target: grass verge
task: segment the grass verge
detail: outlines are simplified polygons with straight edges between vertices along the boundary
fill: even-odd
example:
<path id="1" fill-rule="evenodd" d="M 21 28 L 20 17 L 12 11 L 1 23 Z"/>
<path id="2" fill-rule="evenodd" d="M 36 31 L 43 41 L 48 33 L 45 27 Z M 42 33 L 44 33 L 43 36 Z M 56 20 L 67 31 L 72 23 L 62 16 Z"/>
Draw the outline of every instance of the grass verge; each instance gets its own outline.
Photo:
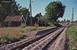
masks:
<path id="1" fill-rule="evenodd" d="M 72 25 L 68 28 L 67 33 L 67 35 L 69 40 L 68 45 L 68 49 L 66 50 L 77 50 L 77 25 Z"/>
<path id="2" fill-rule="evenodd" d="M 24 39 L 25 34 L 28 32 L 38 30 L 45 29 L 45 27 L 33 27 L 27 26 L 29 27 L 20 28 L 22 27 L 10 27 L 0 28 L 0 44 L 6 43 L 10 43 L 21 40 L 23 37 Z M 49 28 L 50 28 L 50 27 L 49 26 Z"/>

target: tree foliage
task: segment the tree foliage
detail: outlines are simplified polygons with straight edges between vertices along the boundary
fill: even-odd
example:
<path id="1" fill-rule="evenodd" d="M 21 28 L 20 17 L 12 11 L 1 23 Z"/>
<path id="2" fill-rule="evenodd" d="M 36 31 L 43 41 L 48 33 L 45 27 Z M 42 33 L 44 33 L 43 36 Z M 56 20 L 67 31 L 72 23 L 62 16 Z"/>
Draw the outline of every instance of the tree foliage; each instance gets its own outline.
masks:
<path id="1" fill-rule="evenodd" d="M 3 9 L 1 5 L 0 6 L 0 21 L 2 21 L 3 17 L 1 19 L 1 17 L 3 14 Z"/>
<path id="2" fill-rule="evenodd" d="M 40 25 L 47 26 L 49 21 L 47 16 L 41 16 L 39 20 L 40 21 Z"/>
<path id="3" fill-rule="evenodd" d="M 29 12 L 27 8 L 25 7 L 24 7 L 19 10 L 20 12 L 20 14 L 22 14 L 26 20 L 26 16 L 30 15 L 29 14 Z"/>
<path id="4" fill-rule="evenodd" d="M 24 7 L 20 9 L 20 13 L 25 14 L 27 14 L 28 10 L 25 6 L 25 9 Z"/>
<path id="5" fill-rule="evenodd" d="M 40 21 L 43 22 L 48 22 L 48 17 L 44 16 L 43 16 L 41 18 L 40 16 Z"/>
<path id="6" fill-rule="evenodd" d="M 56 20 L 61 17 L 63 17 L 65 10 L 65 5 L 61 4 L 63 3 L 59 1 L 52 1 L 54 2 L 50 2 L 47 6 L 45 10 L 46 12 L 46 16 L 48 17 L 50 21 L 54 23 L 58 21 Z"/>
<path id="7" fill-rule="evenodd" d="M 9 15 L 15 15 L 19 14 L 19 10 L 21 7 L 20 5 L 19 7 L 19 3 L 18 5 L 15 0 L 11 1 L 13 0 L 0 0 L 0 22 L 3 22 L 5 18 Z M 10 3 L 7 2 L 10 1 Z M 6 2 L 1 2 L 4 1 Z"/>

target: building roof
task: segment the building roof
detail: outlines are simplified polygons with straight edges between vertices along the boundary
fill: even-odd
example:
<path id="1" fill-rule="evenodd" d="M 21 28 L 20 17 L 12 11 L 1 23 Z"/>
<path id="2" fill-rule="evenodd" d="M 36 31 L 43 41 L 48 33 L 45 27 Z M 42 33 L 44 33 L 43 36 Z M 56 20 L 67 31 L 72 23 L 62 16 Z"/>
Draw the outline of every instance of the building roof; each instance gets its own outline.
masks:
<path id="1" fill-rule="evenodd" d="M 22 17 L 24 20 L 23 16 L 7 16 L 5 20 L 5 22 L 17 21 L 22 21 Z"/>
<path id="2" fill-rule="evenodd" d="M 40 13 L 38 14 L 37 14 L 34 16 L 35 18 L 40 17 L 43 15 Z"/>

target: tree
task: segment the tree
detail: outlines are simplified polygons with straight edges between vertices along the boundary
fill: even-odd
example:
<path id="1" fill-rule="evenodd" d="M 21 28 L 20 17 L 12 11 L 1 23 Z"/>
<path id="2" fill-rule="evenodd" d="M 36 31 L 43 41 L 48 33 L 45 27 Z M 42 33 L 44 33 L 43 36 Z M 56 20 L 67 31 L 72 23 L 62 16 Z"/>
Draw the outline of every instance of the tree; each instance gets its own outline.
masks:
<path id="1" fill-rule="evenodd" d="M 2 21 L 3 17 L 1 17 L 3 14 L 3 9 L 1 5 L 0 4 L 0 22 L 4 21 L 3 20 Z"/>
<path id="2" fill-rule="evenodd" d="M 17 15 L 21 6 L 20 7 L 18 3 L 17 5 L 15 0 L 0 0 L 0 22 L 3 22 L 5 18 L 9 15 Z M 4 1 L 4 2 L 3 3 L 3 1 Z M 11 2 L 8 2 L 9 1 Z"/>
<path id="3" fill-rule="evenodd" d="M 47 16 L 41 16 L 39 20 L 40 21 L 40 25 L 47 26 L 49 21 Z"/>
<path id="4" fill-rule="evenodd" d="M 12 10 L 14 15 L 19 15 L 20 12 L 19 11 L 21 8 L 20 4 L 16 4 L 16 1 L 15 4 L 13 6 Z"/>
<path id="5" fill-rule="evenodd" d="M 25 7 L 24 7 L 19 10 L 20 12 L 20 14 L 22 14 L 26 20 L 26 15 L 30 15 L 27 13 L 29 13 L 28 9 Z"/>
<path id="6" fill-rule="evenodd" d="M 45 10 L 46 11 L 46 15 L 53 24 L 57 23 L 57 19 L 61 17 L 63 17 L 65 10 L 65 5 L 61 4 L 63 3 L 59 1 L 52 1 L 54 2 L 50 2 L 47 6 Z"/>
<path id="7" fill-rule="evenodd" d="M 26 25 L 30 25 L 30 21 L 31 23 L 30 19 L 31 19 L 29 10 L 25 7 L 23 7 L 19 10 L 20 14 L 22 14 L 24 16 L 25 22 Z"/>
<path id="8" fill-rule="evenodd" d="M 70 20 L 67 20 L 67 22 L 70 22 Z"/>

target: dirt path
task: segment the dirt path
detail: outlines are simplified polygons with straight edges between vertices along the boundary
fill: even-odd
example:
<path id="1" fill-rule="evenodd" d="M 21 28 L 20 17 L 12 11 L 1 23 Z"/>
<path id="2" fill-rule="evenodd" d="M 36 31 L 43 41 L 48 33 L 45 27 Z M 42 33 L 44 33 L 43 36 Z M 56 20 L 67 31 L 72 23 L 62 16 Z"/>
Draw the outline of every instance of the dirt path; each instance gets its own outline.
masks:
<path id="1" fill-rule="evenodd" d="M 65 48 L 66 36 L 65 32 L 67 29 L 66 27 L 65 29 L 61 34 L 60 36 L 59 34 L 59 36 L 53 44 L 49 46 L 48 50 L 65 50 Z"/>

